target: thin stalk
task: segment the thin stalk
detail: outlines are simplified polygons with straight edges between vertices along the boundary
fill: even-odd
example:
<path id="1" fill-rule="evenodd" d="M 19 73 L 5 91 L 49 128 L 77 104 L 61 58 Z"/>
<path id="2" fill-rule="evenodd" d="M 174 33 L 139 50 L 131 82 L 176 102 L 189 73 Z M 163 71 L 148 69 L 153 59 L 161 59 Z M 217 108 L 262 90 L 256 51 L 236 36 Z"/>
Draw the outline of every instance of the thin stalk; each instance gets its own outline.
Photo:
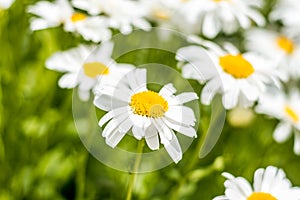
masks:
<path id="1" fill-rule="evenodd" d="M 137 149 L 137 156 L 134 165 L 133 170 L 130 174 L 130 180 L 127 191 L 126 200 L 131 200 L 132 198 L 132 194 L 136 180 L 139 166 L 140 166 L 141 159 L 144 145 L 144 141 L 143 139 L 139 141 Z"/>

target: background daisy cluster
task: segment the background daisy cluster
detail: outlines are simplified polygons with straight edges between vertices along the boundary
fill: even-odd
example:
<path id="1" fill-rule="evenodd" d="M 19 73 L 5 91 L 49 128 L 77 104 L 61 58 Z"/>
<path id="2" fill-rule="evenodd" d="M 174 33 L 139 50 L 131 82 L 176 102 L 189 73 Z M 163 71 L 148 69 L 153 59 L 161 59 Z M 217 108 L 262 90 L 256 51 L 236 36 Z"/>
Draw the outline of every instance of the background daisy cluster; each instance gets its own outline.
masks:
<path id="1" fill-rule="evenodd" d="M 93 101 L 96 84 L 99 78 L 104 81 L 105 65 L 114 74 L 108 80 L 117 80 L 140 64 L 146 63 L 151 59 L 177 70 L 189 81 L 200 100 L 200 117 L 197 137 L 179 162 L 158 171 L 138 175 L 133 190 L 133 199 L 259 199 L 258 195 L 270 194 L 269 199 L 300 199 L 299 187 L 300 141 L 300 93 L 299 89 L 300 65 L 300 3 L 296 0 L 257 0 L 253 1 L 239 0 L 68 0 L 45 1 L 23 0 L 0 0 L 0 65 L 1 69 L 0 78 L 1 85 L 0 92 L 0 172 L 0 199 L 124 199 L 130 181 L 129 174 L 112 169 L 100 163 L 87 152 L 77 135 L 72 116 L 72 90 L 65 89 L 78 88 L 78 96 L 82 102 Z M 182 33 L 187 36 L 186 45 L 178 50 L 175 54 L 153 50 L 142 51 L 139 55 L 130 54 L 118 59 L 113 59 L 115 45 L 110 39 L 117 34 L 130 36 L 136 28 L 148 32 L 154 27 L 168 28 Z M 220 95 L 223 105 L 228 112 L 222 135 L 212 152 L 205 158 L 199 160 L 199 150 L 207 131 L 210 120 L 212 97 Z M 166 44 L 173 44 L 172 36 L 165 34 L 159 35 Z M 136 149 L 136 141 L 125 141 L 121 145 L 126 144 L 128 149 Z M 202 67 L 204 59 L 210 67 L 215 68 L 213 72 Z M 96 62 L 102 62 L 101 71 L 94 69 Z M 103 116 L 106 112 L 97 109 L 98 116 Z M 95 47 L 103 41 L 107 41 L 100 49 Z M 97 53 L 90 56 L 93 50 Z M 136 41 L 131 37 L 132 44 Z"/>

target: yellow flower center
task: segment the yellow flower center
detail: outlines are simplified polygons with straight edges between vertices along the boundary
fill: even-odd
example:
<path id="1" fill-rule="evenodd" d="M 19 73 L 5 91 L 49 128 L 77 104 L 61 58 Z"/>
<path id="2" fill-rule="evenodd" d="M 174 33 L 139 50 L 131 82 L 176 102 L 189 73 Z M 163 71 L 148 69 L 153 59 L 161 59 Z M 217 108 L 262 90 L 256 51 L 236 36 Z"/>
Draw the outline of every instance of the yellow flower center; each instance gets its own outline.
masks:
<path id="1" fill-rule="evenodd" d="M 97 62 L 88 62 L 90 63 L 85 63 L 83 66 L 84 74 L 87 76 L 91 78 L 94 78 L 99 75 L 105 75 L 109 74 L 109 68 L 105 65 L 103 63 Z"/>
<path id="2" fill-rule="evenodd" d="M 251 194 L 247 199 L 248 200 L 278 200 L 270 194 L 262 192 L 255 192 Z"/>
<path id="3" fill-rule="evenodd" d="M 153 11 L 153 16 L 159 19 L 164 20 L 169 20 L 170 18 L 170 14 L 167 12 L 163 10 L 157 10 Z"/>
<path id="4" fill-rule="evenodd" d="M 217 3 L 222 2 L 230 2 L 232 0 L 211 0 Z"/>
<path id="5" fill-rule="evenodd" d="M 226 55 L 219 58 L 219 63 L 225 72 L 229 74 L 238 79 L 245 78 L 249 77 L 253 72 L 254 74 L 254 69 L 252 65 L 247 60 L 243 58 L 243 56 L 239 54 L 237 55 L 232 55 L 228 54 L 230 55 Z"/>
<path id="6" fill-rule="evenodd" d="M 153 118 L 162 117 L 164 114 L 168 109 L 168 102 L 161 96 L 157 93 L 152 91 L 145 91 L 143 92 L 137 93 L 132 96 L 131 99 L 130 105 L 134 113 L 140 115 Z"/>
<path id="7" fill-rule="evenodd" d="M 289 106 L 287 106 L 289 105 L 285 106 L 285 112 L 290 119 L 295 122 L 298 122 L 299 121 L 299 117 L 295 111 Z"/>
<path id="8" fill-rule="evenodd" d="M 71 16 L 71 21 L 75 23 L 76 22 L 81 21 L 86 19 L 87 17 L 85 14 L 76 12 Z"/>
<path id="9" fill-rule="evenodd" d="M 276 40 L 278 46 L 284 51 L 288 54 L 292 54 L 294 51 L 295 46 L 292 40 L 289 39 L 283 36 L 279 37 Z"/>

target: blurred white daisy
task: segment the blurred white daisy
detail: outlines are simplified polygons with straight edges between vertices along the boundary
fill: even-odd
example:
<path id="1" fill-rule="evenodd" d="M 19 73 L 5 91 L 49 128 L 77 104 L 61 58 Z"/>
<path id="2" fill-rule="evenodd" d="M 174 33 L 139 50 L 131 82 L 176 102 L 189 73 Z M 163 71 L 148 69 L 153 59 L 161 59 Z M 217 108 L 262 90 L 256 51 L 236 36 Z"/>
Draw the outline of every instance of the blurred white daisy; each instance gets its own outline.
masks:
<path id="1" fill-rule="evenodd" d="M 290 181 L 286 177 L 285 172 L 281 169 L 271 166 L 270 166 L 265 169 L 261 168 L 255 171 L 253 187 L 252 187 L 247 180 L 242 177 L 235 177 L 228 173 L 221 174 L 227 179 L 224 184 L 225 188 L 225 195 L 216 197 L 212 200 L 299 200 L 300 193 L 300 189 L 297 187 L 293 187 Z"/>
<path id="2" fill-rule="evenodd" d="M 3 9 L 7 9 L 13 4 L 15 0 L 0 0 L 0 10 Z"/>
<path id="3" fill-rule="evenodd" d="M 146 0 L 142 0 L 141 2 L 145 8 L 147 13 L 147 18 L 157 23 L 159 26 L 167 28 L 177 28 L 178 24 L 183 25 L 183 24 L 179 22 L 182 22 L 181 18 L 179 11 L 180 7 L 186 3 L 188 1 L 178 0 L 151 0 L 153 1 Z"/>
<path id="4" fill-rule="evenodd" d="M 131 128 L 134 137 L 139 140 L 145 138 L 146 142 L 150 149 L 155 150 L 159 149 L 159 140 L 164 146 L 166 150 L 176 164 L 182 157 L 182 151 L 174 130 L 189 137 L 197 137 L 194 127 L 196 119 L 193 110 L 183 104 L 198 98 L 196 94 L 190 92 L 173 95 L 176 91 L 172 84 L 165 85 L 158 93 L 147 89 L 146 73 L 146 69 L 136 69 L 125 75 L 121 82 L 117 87 L 113 86 L 108 86 L 104 87 L 100 84 L 100 88 L 96 87 L 94 104 L 99 108 L 109 112 L 100 119 L 99 124 L 101 127 L 107 123 L 103 131 L 102 136 L 106 138 L 106 143 L 114 148 Z"/>
<path id="5" fill-rule="evenodd" d="M 210 38 L 214 38 L 221 32 L 228 34 L 236 32 L 240 27 L 246 29 L 250 27 L 253 20 L 258 26 L 263 26 L 265 23 L 265 19 L 255 8 L 259 7 L 261 1 L 231 0 L 193 0 L 185 2 L 187 3 L 182 6 L 181 13 L 186 13 L 187 23 L 193 24 L 195 26 L 201 27 L 201 31 L 203 35 Z"/>
<path id="6" fill-rule="evenodd" d="M 151 27 L 150 23 L 146 20 L 144 18 L 146 14 L 146 11 L 140 2 L 136 1 L 128 0 L 108 0 L 110 1 L 104 0 L 100 1 L 92 0 L 74 0 L 73 3 L 74 6 L 80 9 L 86 10 L 89 14 L 93 15 L 104 14 L 107 16 L 107 21 L 108 25 L 112 28 L 119 29 L 122 34 L 128 34 L 132 32 L 133 28 L 132 26 L 148 31 Z"/>
<path id="7" fill-rule="evenodd" d="M 30 22 L 30 26 L 33 31 L 49 28 L 55 27 L 63 25 L 65 31 L 78 33 L 83 36 L 84 40 L 90 40 L 94 42 L 98 42 L 109 39 L 111 36 L 111 32 L 108 28 L 107 18 L 102 16 L 95 16 L 91 17 L 79 12 L 76 12 L 72 7 L 67 0 L 57 0 L 53 3 L 46 1 L 42 1 L 38 2 L 34 5 L 28 7 L 28 12 L 33 14 L 37 16 L 32 18 Z"/>
<path id="8" fill-rule="evenodd" d="M 260 53 L 261 55 L 266 56 L 274 61 L 278 66 L 282 74 L 286 75 L 286 78 L 292 77 L 293 78 L 300 78 L 300 67 L 299 69 L 300 61 L 300 44 L 295 40 L 287 35 L 271 31 L 262 29 L 254 29 L 247 32 L 246 37 L 247 42 L 246 45 L 247 49 L 251 51 Z"/>
<path id="9" fill-rule="evenodd" d="M 281 143 L 289 139 L 294 131 L 294 152 L 300 156 L 300 103 L 299 105 L 300 99 L 300 93 L 295 89 L 291 91 L 290 95 L 285 95 L 282 91 L 276 90 L 269 93 L 264 94 L 261 98 L 257 107 L 256 108 L 256 112 L 268 115 L 277 119 L 280 121 L 276 128 L 275 128 L 273 136 L 276 141 Z"/>
<path id="10" fill-rule="evenodd" d="M 276 4 L 269 16 L 269 17 L 272 21 L 276 21 L 278 20 L 282 22 L 285 26 L 291 27 L 295 27 L 295 26 L 300 28 L 300 1 L 298 0 L 277 0 Z"/>
<path id="11" fill-rule="evenodd" d="M 94 87 L 99 77 L 103 82 L 117 83 L 119 79 L 121 79 L 124 74 L 135 68 L 131 65 L 127 64 L 120 64 L 116 63 L 112 60 L 111 56 L 113 49 L 113 43 L 107 42 L 100 46 L 100 48 L 96 48 L 95 46 L 87 46 L 81 45 L 75 48 L 68 50 L 64 52 L 60 52 L 56 53 L 52 56 L 46 61 L 46 68 L 53 70 L 62 72 L 66 73 L 60 79 L 58 83 L 61 88 L 73 88 L 77 86 L 79 87 L 79 97 L 84 101 L 88 100 L 90 96 L 90 92 Z"/>
<path id="12" fill-rule="evenodd" d="M 203 104 L 208 105 L 216 93 L 221 93 L 223 96 L 223 104 L 226 109 L 231 109 L 237 106 L 246 107 L 250 107 L 266 89 L 267 84 L 276 84 L 277 86 L 280 84 L 278 79 L 279 73 L 269 61 L 254 53 L 249 52 L 241 54 L 231 43 L 226 43 L 223 48 L 214 43 L 195 38 L 195 42 L 198 42 L 207 48 L 207 52 L 201 46 L 190 46 L 179 49 L 177 53 L 177 60 L 183 62 L 187 62 L 182 69 L 183 76 L 186 78 L 195 79 L 202 83 L 207 82 L 202 91 L 201 96 L 201 100 Z"/>

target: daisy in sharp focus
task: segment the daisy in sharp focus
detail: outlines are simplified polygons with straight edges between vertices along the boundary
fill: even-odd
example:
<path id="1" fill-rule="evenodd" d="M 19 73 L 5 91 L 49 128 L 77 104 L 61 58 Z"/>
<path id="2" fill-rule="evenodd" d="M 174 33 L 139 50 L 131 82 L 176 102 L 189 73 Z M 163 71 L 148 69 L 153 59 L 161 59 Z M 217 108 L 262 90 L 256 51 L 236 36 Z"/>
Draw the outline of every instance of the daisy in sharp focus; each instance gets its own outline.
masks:
<path id="1" fill-rule="evenodd" d="M 300 200 L 300 187 L 293 187 L 291 183 L 287 178 L 283 170 L 272 166 L 270 166 L 265 169 L 261 168 L 255 171 L 253 187 L 251 186 L 247 180 L 242 177 L 235 177 L 228 173 L 221 174 L 227 179 L 224 184 L 225 188 L 225 195 L 216 197 L 212 200 Z"/>
<path id="2" fill-rule="evenodd" d="M 30 22 L 30 26 L 32 31 L 40 30 L 48 28 L 57 27 L 63 25 L 65 31 L 78 33 L 83 36 L 84 40 L 90 40 L 94 42 L 98 42 L 109 39 L 111 36 L 111 32 L 108 28 L 107 18 L 102 16 L 88 16 L 83 13 L 75 11 L 72 7 L 67 0 L 56 0 L 55 2 L 41 1 L 38 2 L 34 5 L 28 7 L 28 12 L 33 14 L 37 16 L 32 18 Z"/>
<path id="3" fill-rule="evenodd" d="M 256 112 L 270 116 L 280 120 L 279 124 L 277 126 L 274 131 L 273 136 L 275 140 L 280 143 L 284 142 L 291 137 L 292 133 L 294 133 L 294 150 L 295 154 L 300 155 L 300 103 L 299 105 L 300 99 L 300 94 L 298 90 L 295 89 L 291 91 L 290 95 L 287 95 L 282 92 L 283 91 L 275 90 L 272 92 L 264 94 L 261 98 L 257 107 L 256 108 Z"/>
<path id="4" fill-rule="evenodd" d="M 223 104 L 226 109 L 231 109 L 237 106 L 246 107 L 251 107 L 261 94 L 265 92 L 267 84 L 279 85 L 279 73 L 269 61 L 254 53 L 249 52 L 241 54 L 231 43 L 226 43 L 223 48 L 212 42 L 202 40 L 199 38 L 193 38 L 194 42 L 196 42 L 207 48 L 207 50 L 200 46 L 190 46 L 179 49 L 177 53 L 177 60 L 185 63 L 181 70 L 184 78 L 196 79 L 201 83 L 207 82 L 201 93 L 201 102 L 206 105 L 210 104 L 216 93 L 221 93 Z"/>
<path id="5" fill-rule="evenodd" d="M 113 49 L 113 43 L 109 42 L 106 42 L 98 48 L 95 46 L 86 46 L 82 45 L 64 52 L 60 52 L 56 53 L 49 58 L 46 62 L 46 68 L 53 70 L 62 72 L 66 73 L 60 79 L 58 83 L 61 88 L 75 88 L 78 84 L 79 88 L 78 90 L 80 99 L 86 101 L 90 98 L 90 92 L 94 87 L 99 77 L 103 81 L 111 84 L 118 83 L 118 80 L 122 78 L 122 76 L 134 68 L 132 65 L 115 63 L 112 59 L 111 56 Z"/>
<path id="6" fill-rule="evenodd" d="M 187 23 L 196 26 L 201 27 L 201 31 L 203 35 L 209 38 L 213 38 L 217 36 L 221 31 L 227 34 L 231 34 L 235 32 L 240 28 L 246 29 L 251 27 L 253 20 L 257 25 L 262 26 L 265 24 L 265 20 L 263 16 L 255 9 L 260 6 L 262 1 L 257 0 L 253 1 L 239 0 L 191 0 L 186 2 L 182 7 L 180 12 L 186 15 Z"/>
<path id="7" fill-rule="evenodd" d="M 171 83 L 162 87 L 158 93 L 147 89 L 146 73 L 146 69 L 135 69 L 124 76 L 120 83 L 116 86 L 109 86 L 103 87 L 101 84 L 95 88 L 95 98 L 94 103 L 98 108 L 109 112 L 100 119 L 99 124 L 102 128 L 107 123 L 101 135 L 106 138 L 106 143 L 110 146 L 114 148 L 131 129 L 134 137 L 139 140 L 145 138 L 147 144 L 151 150 L 158 150 L 161 142 L 168 153 L 175 163 L 179 162 L 182 157 L 182 151 L 174 130 L 189 137 L 197 137 L 194 127 L 196 119 L 193 110 L 182 104 L 189 102 L 198 98 L 196 94 L 191 92 L 183 93 L 175 95 L 176 90 Z"/>
<path id="8" fill-rule="evenodd" d="M 299 60 L 300 54 L 300 46 L 299 42 L 296 42 L 293 38 L 288 36 L 289 35 L 279 33 L 272 31 L 261 29 L 254 29 L 247 32 L 246 37 L 247 42 L 246 45 L 247 49 L 251 51 L 260 53 L 261 55 L 265 56 L 274 61 L 278 66 L 281 72 L 286 78 L 284 79 L 295 78 L 300 78 L 300 58 Z"/>
<path id="9" fill-rule="evenodd" d="M 139 1 L 123 0 L 97 0 L 99 1 L 93 0 L 74 0 L 73 3 L 74 6 L 80 9 L 85 10 L 92 15 L 104 14 L 107 16 L 107 20 L 108 26 L 112 28 L 119 29 L 122 34 L 128 34 L 132 32 L 133 26 L 146 31 L 150 30 L 151 26 L 149 22 L 143 18 L 146 16 L 146 11 L 142 5 Z"/>

